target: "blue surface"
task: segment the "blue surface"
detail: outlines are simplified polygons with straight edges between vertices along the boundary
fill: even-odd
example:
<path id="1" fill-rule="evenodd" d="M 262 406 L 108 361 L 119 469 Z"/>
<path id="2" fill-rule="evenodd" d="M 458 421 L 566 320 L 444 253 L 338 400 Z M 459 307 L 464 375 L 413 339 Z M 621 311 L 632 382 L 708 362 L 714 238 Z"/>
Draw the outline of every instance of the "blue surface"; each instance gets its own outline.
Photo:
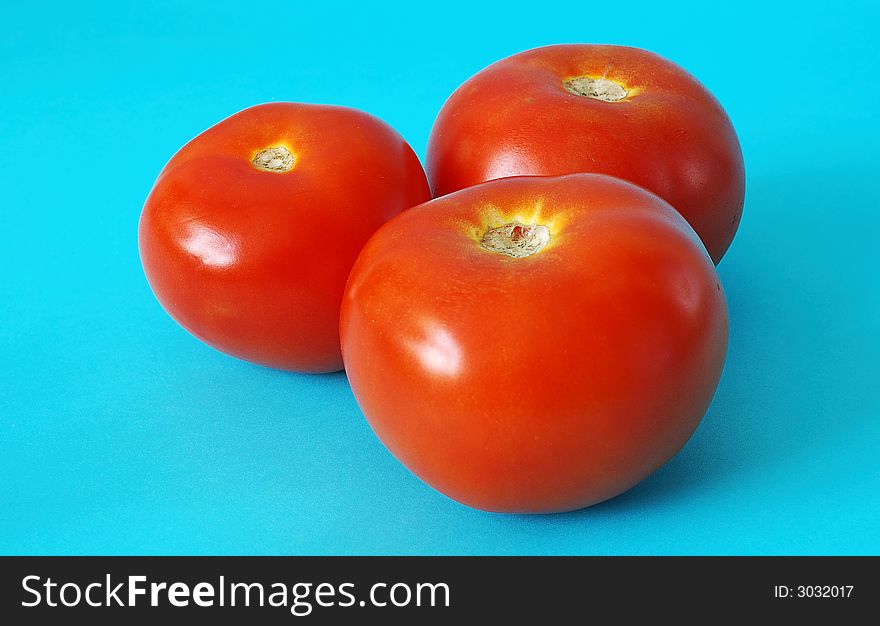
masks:
<path id="1" fill-rule="evenodd" d="M 877 118 L 880 14 L 869 1 L 823 11 L 804 10 L 804 3 L 736 3 L 714 9 L 706 3 L 541 3 L 537 14 L 509 3 L 333 9 L 288 2 L 264 2 L 249 10 L 226 1 L 187 7 L 162 1 L 138 10 L 115 3 L 6 4 L 0 21 L 0 554 L 295 554 L 444 553 L 471 554 L 880 554 L 880 292 L 875 259 L 880 221 L 880 122 Z M 618 43 L 649 48 L 684 65 L 720 97 L 741 136 L 749 176 L 743 227 L 719 269 L 729 298 L 732 329 L 729 358 L 714 403 L 693 440 L 674 460 L 632 491 L 610 502 L 573 514 L 530 517 L 485 514 L 460 506 L 421 484 L 385 451 L 363 421 L 343 375 L 302 376 L 261 369 L 213 352 L 175 325 L 154 300 L 140 269 L 135 235 L 139 211 L 159 169 L 179 146 L 215 121 L 251 104 L 275 100 L 339 103 L 368 110 L 397 127 L 423 157 L 430 125 L 446 96 L 463 80 L 495 59 L 536 45 L 583 41 Z"/>

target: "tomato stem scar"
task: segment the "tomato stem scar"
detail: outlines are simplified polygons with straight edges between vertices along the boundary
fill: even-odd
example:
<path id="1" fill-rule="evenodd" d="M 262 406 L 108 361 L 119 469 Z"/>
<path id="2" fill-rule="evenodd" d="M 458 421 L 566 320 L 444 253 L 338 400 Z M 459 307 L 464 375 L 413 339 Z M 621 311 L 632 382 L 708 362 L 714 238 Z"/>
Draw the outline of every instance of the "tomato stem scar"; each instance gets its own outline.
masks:
<path id="1" fill-rule="evenodd" d="M 279 145 L 268 147 L 255 153 L 251 161 L 254 168 L 264 171 L 282 173 L 290 171 L 293 167 L 295 162 L 295 157 L 286 147 Z"/>
<path id="2" fill-rule="evenodd" d="M 549 230 L 546 226 L 535 224 L 528 225 L 517 222 L 513 222 L 501 226 L 488 229 L 481 238 L 480 245 L 483 249 L 516 258 L 522 258 L 530 256 L 542 250 L 549 242 L 551 237 Z"/>
<path id="3" fill-rule="evenodd" d="M 582 96 L 610 103 L 617 102 L 625 99 L 628 95 L 627 91 L 621 84 L 605 78 L 594 78 L 586 76 L 579 76 L 565 81 L 564 85 L 566 90 L 575 95 Z"/>

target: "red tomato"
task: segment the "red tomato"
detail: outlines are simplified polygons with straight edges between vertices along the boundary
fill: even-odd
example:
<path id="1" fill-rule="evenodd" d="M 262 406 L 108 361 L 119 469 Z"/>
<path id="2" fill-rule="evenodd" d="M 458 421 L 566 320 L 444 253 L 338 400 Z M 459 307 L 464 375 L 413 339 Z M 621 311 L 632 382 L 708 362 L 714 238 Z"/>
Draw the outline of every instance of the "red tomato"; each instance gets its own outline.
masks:
<path id="1" fill-rule="evenodd" d="M 448 100 L 437 118 L 429 141 L 427 165 L 434 194 L 440 195 L 495 178 L 523 175 L 556 175 L 577 172 L 594 172 L 616 176 L 640 185 L 664 198 L 686 218 L 701 238 L 716 264 L 728 249 L 740 221 L 744 196 L 744 172 L 741 150 L 731 122 L 716 99 L 698 81 L 674 63 L 641 49 L 599 45 L 558 45 L 526 51 L 493 64 L 466 81 Z"/>
<path id="2" fill-rule="evenodd" d="M 503 179 L 472 187 L 413 208 L 390 221 L 371 238 L 354 265 L 344 296 L 340 325 L 344 362 L 356 399 L 378 437 L 408 468 L 439 491 L 471 507 L 500 512 L 546 512 L 572 510 L 596 503 L 624 492 L 672 457 L 692 435 L 714 395 L 726 354 L 728 325 L 725 299 L 714 266 L 693 230 L 666 202 L 633 184 L 603 175 L 577 174 L 560 177 Z"/>
<path id="3" fill-rule="evenodd" d="M 425 174 L 415 154 L 399 134 L 383 122 L 363 112 L 347 108 L 290 103 L 272 103 L 246 109 L 212 127 L 184 146 L 163 169 L 144 206 L 139 229 L 140 254 L 147 278 L 157 298 L 171 316 L 196 337 L 230 355 L 272 367 L 308 372 L 335 371 L 342 367 L 338 333 L 339 306 L 348 272 L 364 243 L 380 225 L 403 210 L 431 198 Z"/>

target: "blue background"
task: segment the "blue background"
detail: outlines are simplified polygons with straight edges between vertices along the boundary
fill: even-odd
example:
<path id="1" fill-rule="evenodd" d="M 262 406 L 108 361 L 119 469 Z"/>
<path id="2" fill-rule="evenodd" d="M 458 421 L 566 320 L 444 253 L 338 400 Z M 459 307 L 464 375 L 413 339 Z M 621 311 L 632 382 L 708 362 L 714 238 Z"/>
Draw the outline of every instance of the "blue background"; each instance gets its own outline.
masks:
<path id="1" fill-rule="evenodd" d="M 154 1 L 147 10 L 113 3 L 6 4 L 0 17 L 0 468 L 0 553 L 51 554 L 369 554 L 373 553 L 486 554 L 880 554 L 880 367 L 880 292 L 876 269 L 877 232 L 880 227 L 877 11 L 869 2 L 806 10 L 803 3 L 575 3 L 540 2 L 532 10 L 512 3 L 410 3 L 382 8 L 344 8 L 271 1 L 182 6 Z M 732 329 L 729 358 L 713 405 L 694 438 L 674 460 L 627 494 L 584 511 L 550 516 L 509 516 L 481 513 L 456 504 L 421 484 L 384 450 L 360 414 L 343 375 L 305 376 L 261 369 L 210 350 L 174 324 L 152 297 L 139 265 L 135 229 L 142 204 L 159 170 L 178 147 L 211 124 L 250 104 L 278 100 L 337 103 L 365 109 L 393 124 L 423 157 L 431 122 L 445 99 L 460 82 L 494 60 L 533 46 L 565 42 L 608 42 L 649 48 L 680 63 L 702 80 L 725 105 L 741 137 L 749 176 L 746 206 L 740 233 L 719 268 L 729 299 Z"/>

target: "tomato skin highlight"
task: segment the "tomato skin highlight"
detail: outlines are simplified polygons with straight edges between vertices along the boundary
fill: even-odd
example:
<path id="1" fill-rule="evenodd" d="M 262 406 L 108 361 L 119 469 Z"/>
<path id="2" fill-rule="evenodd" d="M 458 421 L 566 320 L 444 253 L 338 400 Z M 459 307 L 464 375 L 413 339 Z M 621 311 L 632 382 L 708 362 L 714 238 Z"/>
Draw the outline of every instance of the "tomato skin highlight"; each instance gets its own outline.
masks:
<path id="1" fill-rule="evenodd" d="M 344 284 L 358 252 L 374 231 L 397 213 L 431 198 L 426 176 L 416 155 L 400 135 L 384 122 L 364 112 L 342 107 L 293 103 L 271 103 L 248 108 L 218 123 L 185 145 L 162 170 L 145 204 L 139 226 L 139 248 L 144 271 L 158 300 L 172 317 L 193 335 L 222 352 L 265 366 L 304 372 L 326 372 L 342 369 L 338 332 L 338 315 Z"/>
<path id="2" fill-rule="evenodd" d="M 744 200 L 745 178 L 741 146 L 728 116 L 713 95 L 681 67 L 649 51 L 620 46 L 572 44 L 543 47 L 519 53 L 490 65 L 462 84 L 444 104 L 434 124 L 428 145 L 427 170 L 436 197 L 485 181 L 510 176 L 558 175 L 580 172 L 608 174 L 633 182 L 664 198 L 684 216 L 700 236 L 716 264 L 728 249 L 740 222 Z M 611 102 L 572 93 L 565 85 L 579 75 L 608 80 L 626 89 L 626 98 Z"/>
<path id="3" fill-rule="evenodd" d="M 718 383 L 727 350 L 728 324 L 726 302 L 713 264 L 692 228 L 665 201 L 630 183 L 602 175 L 578 174 L 559 177 L 507 178 L 471 187 L 408 210 L 381 227 L 361 252 L 348 280 L 341 312 L 340 330 L 345 368 L 358 403 L 377 436 L 398 460 L 431 486 L 467 506 L 494 512 L 529 513 L 567 511 L 595 504 L 626 491 L 671 458 L 687 441 L 706 412 Z M 505 224 L 542 225 L 549 229 L 549 244 L 521 259 L 484 248 L 482 233 Z"/>

